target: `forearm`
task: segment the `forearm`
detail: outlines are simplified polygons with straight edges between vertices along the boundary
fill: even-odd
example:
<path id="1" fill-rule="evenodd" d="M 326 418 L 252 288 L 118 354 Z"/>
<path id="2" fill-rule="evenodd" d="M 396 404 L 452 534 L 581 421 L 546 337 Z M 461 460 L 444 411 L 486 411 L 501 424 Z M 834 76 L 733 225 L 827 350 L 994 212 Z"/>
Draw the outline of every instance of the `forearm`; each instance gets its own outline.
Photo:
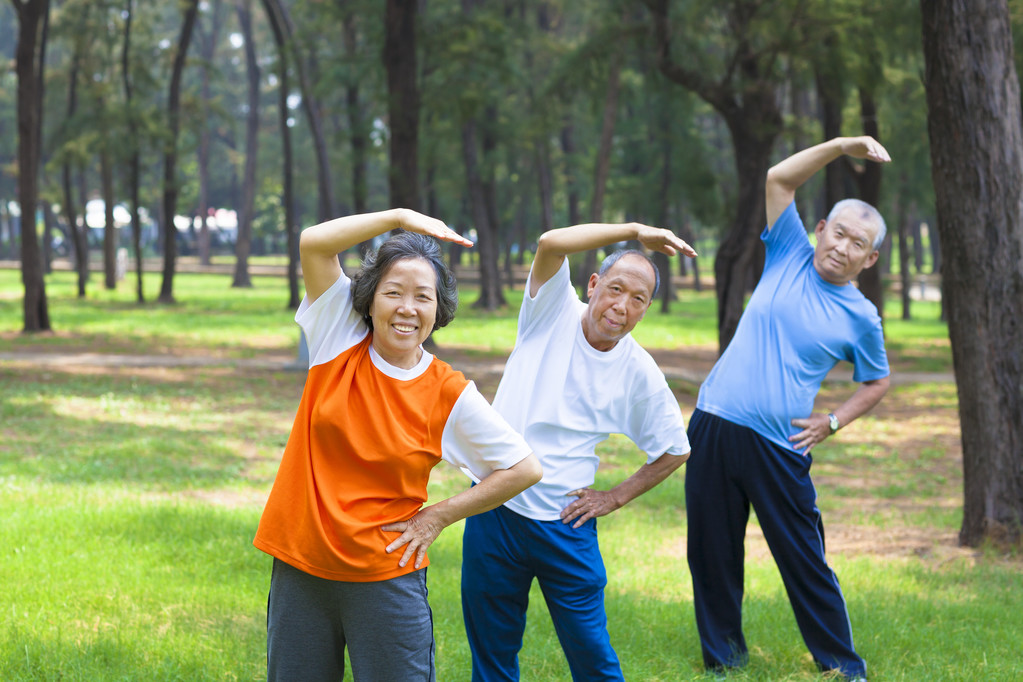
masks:
<path id="1" fill-rule="evenodd" d="M 303 258 L 310 256 L 333 257 L 351 247 L 402 226 L 401 213 L 403 209 L 391 209 L 378 212 L 345 216 L 329 220 L 303 230 L 300 237 L 300 248 Z"/>
<path id="2" fill-rule="evenodd" d="M 865 414 L 878 404 L 886 393 L 890 384 L 889 377 L 862 383 L 853 395 L 833 412 L 838 419 L 841 428 Z"/>
<path id="3" fill-rule="evenodd" d="M 609 491 L 620 508 L 664 481 L 687 461 L 689 454 L 675 456 L 677 455 L 664 454 L 652 463 L 645 464 L 627 479 Z"/>
<path id="4" fill-rule="evenodd" d="M 768 192 L 773 188 L 781 191 L 793 193 L 819 171 L 832 161 L 843 155 L 843 150 L 842 146 L 844 138 L 834 138 L 827 141 L 800 151 L 785 159 L 769 169 L 767 177 Z"/>
<path id="5" fill-rule="evenodd" d="M 539 481 L 542 477 L 542 468 L 534 453 L 507 469 L 494 470 L 477 484 L 455 495 L 429 507 L 430 512 L 435 515 L 445 527 L 467 517 L 494 509 Z"/>
<path id="6" fill-rule="evenodd" d="M 619 242 L 637 239 L 639 232 L 639 225 L 635 223 L 612 224 L 600 223 L 589 223 L 551 230 L 542 234 L 538 243 L 538 251 L 550 256 L 561 257 L 605 246 Z"/>

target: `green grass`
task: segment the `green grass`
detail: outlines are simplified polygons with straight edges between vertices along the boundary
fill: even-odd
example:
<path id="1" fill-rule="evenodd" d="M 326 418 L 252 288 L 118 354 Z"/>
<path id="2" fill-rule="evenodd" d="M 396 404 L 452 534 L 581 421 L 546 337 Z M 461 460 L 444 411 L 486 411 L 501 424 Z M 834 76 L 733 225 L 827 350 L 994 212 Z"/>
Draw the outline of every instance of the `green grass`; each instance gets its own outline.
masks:
<path id="1" fill-rule="evenodd" d="M 0 360 L 0 680 L 257 680 L 265 677 L 265 609 L 270 561 L 250 543 L 302 390 L 301 374 L 220 366 L 172 369 L 46 368 Z M 913 552 L 856 551 L 840 544 L 831 557 L 847 598 L 858 647 L 876 680 L 1011 680 L 1023 677 L 1023 634 L 1014 615 L 1023 610 L 1019 557 L 961 550 L 939 540 L 959 529 L 962 477 L 956 442 L 954 386 L 926 384 L 896 386 L 880 408 L 814 452 L 814 470 L 826 523 L 861 533 L 881 548 L 883 535 L 917 533 L 922 539 Z M 86 301 L 77 301 L 71 276 L 61 272 L 48 278 L 54 336 L 22 336 L 18 273 L 0 271 L 0 342 L 4 349 L 207 354 L 235 358 L 294 352 L 296 333 L 281 280 L 257 279 L 254 290 L 230 290 L 228 277 L 178 275 L 175 306 L 135 306 L 128 282 L 112 293 L 102 291 L 95 276 Z M 624 509 L 600 521 L 602 549 L 608 569 L 607 605 L 611 634 L 629 680 L 703 679 L 685 552 L 685 515 L 681 472 Z M 776 569 L 766 552 L 751 538 L 746 571 L 745 627 L 752 664 L 729 680 L 820 680 L 800 638 Z M 459 523 L 445 531 L 431 550 L 430 587 L 437 642 L 438 680 L 468 680 L 469 658 L 457 595 L 461 531 Z M 652 311 L 640 326 L 642 343 L 663 348 L 715 345 L 713 295 L 687 292 L 671 316 Z M 471 309 L 474 293 L 466 290 L 460 315 L 437 339 L 443 345 L 506 353 L 514 338 L 516 293 L 508 310 L 489 315 Z M 525 680 L 568 680 L 568 671 L 538 590 L 534 587 L 521 663 Z M 944 327 L 922 320 L 888 324 L 888 337 L 921 366 L 947 367 Z M 599 488 L 619 482 L 644 461 L 623 437 L 603 445 Z M 467 485 L 461 474 L 441 464 L 430 483 L 431 499 L 442 499 Z M 821 404 L 838 399 L 849 387 L 827 386 Z M 685 415 L 692 409 L 692 392 L 681 393 Z M 158 291 L 158 279 L 146 279 L 150 298 Z"/>

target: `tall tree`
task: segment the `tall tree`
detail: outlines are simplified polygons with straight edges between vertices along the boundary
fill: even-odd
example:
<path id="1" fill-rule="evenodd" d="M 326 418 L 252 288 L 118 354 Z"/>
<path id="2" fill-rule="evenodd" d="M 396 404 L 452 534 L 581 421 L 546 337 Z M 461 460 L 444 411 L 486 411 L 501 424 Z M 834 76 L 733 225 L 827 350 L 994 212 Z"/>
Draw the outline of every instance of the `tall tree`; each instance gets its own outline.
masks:
<path id="1" fill-rule="evenodd" d="M 161 209 L 161 222 L 163 233 L 164 259 L 161 289 L 158 300 L 164 303 L 174 303 L 173 280 L 175 272 L 177 251 L 177 229 L 174 223 L 179 187 L 177 175 L 177 146 L 180 128 L 180 111 L 181 85 L 186 58 L 198 12 L 198 0 L 185 0 L 183 18 L 173 62 L 167 107 L 168 127 L 169 131 L 164 150 L 163 199 Z"/>
<path id="2" fill-rule="evenodd" d="M 288 255 L 287 275 L 289 287 L 288 309 L 297 309 L 301 300 L 298 281 L 299 251 L 299 228 L 294 209 L 294 174 L 292 142 L 288 108 L 289 84 L 288 54 L 286 36 L 286 27 L 282 25 L 279 13 L 275 12 L 271 0 L 262 0 L 263 6 L 268 18 L 278 51 L 278 112 L 282 143 L 282 199 Z"/>
<path id="3" fill-rule="evenodd" d="M 198 236 L 198 250 L 200 264 L 209 265 L 211 261 L 211 235 L 209 227 L 210 191 L 210 155 L 212 144 L 213 130 L 209 122 L 209 115 L 211 96 L 211 82 L 221 25 L 221 12 L 223 5 L 222 0 L 214 0 L 210 4 L 208 30 L 198 29 L 199 52 L 202 58 L 202 70 L 199 102 L 201 127 L 198 134 L 197 154 L 198 158 L 198 179 L 199 189 L 197 214 L 200 220 L 200 228 Z M 247 64 L 249 45 L 245 45 Z"/>
<path id="4" fill-rule="evenodd" d="M 661 71 L 672 81 L 692 91 L 709 104 L 723 117 L 730 130 L 739 186 L 736 201 L 736 213 L 726 236 L 719 247 L 714 266 L 718 309 L 719 348 L 723 351 L 733 336 L 743 309 L 746 292 L 763 252 L 757 237 L 765 224 L 764 185 L 774 142 L 782 128 L 783 121 L 777 96 L 782 58 L 792 53 L 798 33 L 795 29 L 805 18 L 805 2 L 786 2 L 782 13 L 776 6 L 769 15 L 762 0 L 729 0 L 723 3 L 690 3 L 685 8 L 687 15 L 683 22 L 672 22 L 670 0 L 644 0 L 653 18 L 654 43 Z M 699 50 L 687 48 L 687 60 L 683 63 L 674 56 L 675 30 L 680 23 L 686 27 L 685 37 L 694 41 L 713 34 L 720 44 L 701 57 Z"/>
<path id="5" fill-rule="evenodd" d="M 23 307 L 24 319 L 23 332 L 38 332 L 51 330 L 40 249 L 35 217 L 39 193 L 38 183 L 42 146 L 42 137 L 45 48 L 49 17 L 49 0 L 12 0 L 19 24 L 15 66 L 17 77 L 18 161 L 18 194 L 21 210 L 21 268 L 24 291 Z"/>
<path id="6" fill-rule="evenodd" d="M 318 220 L 322 222 L 334 217 L 334 205 L 330 165 L 320 107 L 309 78 L 303 51 L 299 49 L 295 38 L 296 32 L 287 4 L 278 0 L 265 0 L 263 4 L 267 11 L 276 15 L 275 20 L 285 33 L 285 40 L 291 52 L 292 59 L 302 95 L 303 106 L 313 140 L 313 148 L 317 171 L 317 192 Z"/>
<path id="7" fill-rule="evenodd" d="M 77 275 L 77 293 L 79 298 L 85 298 L 89 271 L 89 259 L 87 238 L 88 227 L 85 221 L 85 207 L 82 206 L 81 226 L 74 197 L 72 175 L 74 166 L 77 162 L 70 153 L 64 152 L 61 167 L 62 193 L 62 206 L 71 239 L 73 259 Z M 78 85 L 83 51 L 87 36 L 80 34 L 73 39 L 72 56 L 68 79 L 68 95 L 65 122 L 73 121 L 78 108 Z"/>
<path id="8" fill-rule="evenodd" d="M 389 170 L 390 204 L 394 206 L 420 210 L 418 158 L 418 139 L 420 108 L 420 98 L 416 49 L 416 23 L 419 0 L 386 0 L 383 60 L 387 75 L 388 115 L 390 134 L 390 161 Z"/>
<path id="9" fill-rule="evenodd" d="M 949 255 L 943 264 L 943 287 L 958 390 L 964 466 L 964 517 L 959 541 L 975 547 L 986 538 L 1019 541 L 1023 527 L 1023 361 L 1023 122 L 1007 0 L 921 0 L 929 135 L 939 234 L 944 252 Z"/>
<path id="10" fill-rule="evenodd" d="M 252 287 L 248 266 L 248 257 L 250 253 L 255 213 L 255 202 L 260 103 L 260 70 L 256 57 L 254 34 L 252 29 L 251 0 L 235 0 L 235 6 L 244 41 L 248 96 L 246 126 L 245 159 L 241 201 L 239 213 L 237 239 L 235 250 L 236 259 L 232 287 Z"/>
<path id="11" fill-rule="evenodd" d="M 125 0 L 124 29 L 121 58 L 122 74 L 122 84 L 124 93 L 127 135 L 127 166 L 129 205 L 136 280 L 136 298 L 138 303 L 144 303 L 143 275 L 144 267 L 141 240 L 140 192 L 141 178 L 141 147 L 138 139 L 139 115 L 137 108 L 131 47 L 132 26 L 135 11 L 134 0 Z"/>

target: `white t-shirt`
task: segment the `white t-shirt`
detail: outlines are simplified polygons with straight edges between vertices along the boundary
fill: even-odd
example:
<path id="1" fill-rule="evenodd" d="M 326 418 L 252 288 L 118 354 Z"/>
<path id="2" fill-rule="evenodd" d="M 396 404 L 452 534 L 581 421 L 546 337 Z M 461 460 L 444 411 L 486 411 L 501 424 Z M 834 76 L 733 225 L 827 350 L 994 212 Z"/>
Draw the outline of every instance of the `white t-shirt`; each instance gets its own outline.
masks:
<path id="1" fill-rule="evenodd" d="M 592 485 L 599 462 L 594 448 L 613 433 L 624 434 L 646 453 L 648 464 L 664 454 L 683 455 L 691 451 L 679 405 L 653 358 L 628 334 L 608 352 L 597 351 L 585 340 L 580 319 L 586 308 L 571 285 L 567 259 L 556 275 L 542 285 L 534 298 L 529 296 L 528 284 L 519 317 L 516 345 L 509 359 L 493 404 L 510 425 L 522 434 L 543 465 L 543 480 L 504 504 L 514 512 L 538 520 L 557 520 L 562 510 L 577 498 L 566 496 L 571 491 Z"/>
<path id="2" fill-rule="evenodd" d="M 530 449 L 517 431 L 510 428 L 506 421 L 479 392 L 474 382 L 469 381 L 452 410 L 443 430 L 441 444 L 443 459 L 454 465 L 469 470 L 479 481 L 495 470 L 509 468 L 529 455 Z M 328 362 L 365 339 L 370 332 L 366 324 L 352 306 L 351 281 L 343 272 L 338 280 L 310 305 L 308 298 L 303 298 L 295 318 L 305 333 L 309 349 L 310 367 Z M 436 358 L 424 350 L 416 366 L 408 369 L 396 367 L 385 360 L 370 346 L 369 355 L 374 367 L 387 377 L 399 381 L 412 381 L 425 373 Z"/>

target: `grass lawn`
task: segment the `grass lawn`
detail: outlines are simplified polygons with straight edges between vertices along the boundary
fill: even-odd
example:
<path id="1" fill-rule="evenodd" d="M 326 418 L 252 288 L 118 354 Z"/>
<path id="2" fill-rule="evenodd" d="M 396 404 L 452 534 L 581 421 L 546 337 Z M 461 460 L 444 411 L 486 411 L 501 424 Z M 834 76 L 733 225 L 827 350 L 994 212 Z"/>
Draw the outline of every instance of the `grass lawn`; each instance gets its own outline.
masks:
<path id="1" fill-rule="evenodd" d="M 281 279 L 257 278 L 253 290 L 231 290 L 225 276 L 177 275 L 175 306 L 135 305 L 130 283 L 106 293 L 95 276 L 86 301 L 77 301 L 71 274 L 58 272 L 47 280 L 54 335 L 22 336 L 19 273 L 0 270 L 0 351 L 204 354 L 224 362 L 198 367 L 39 366 L 18 359 L 0 362 L 0 680 L 256 680 L 265 678 L 265 609 L 270 560 L 250 543 L 303 387 L 301 374 L 232 366 L 237 358 L 293 358 L 297 336 Z M 1020 574 L 1020 557 L 956 548 L 962 480 L 954 386 L 941 382 L 897 384 L 879 408 L 815 453 L 814 471 L 828 533 L 829 555 L 848 599 L 856 641 L 874 680 L 1014 680 L 1023 677 Z M 600 523 L 601 543 L 608 570 L 607 606 L 612 637 L 628 679 L 673 681 L 703 677 L 686 560 L 682 475 L 678 475 Z M 747 537 L 745 625 L 752 661 L 736 680 L 819 680 L 800 638 L 773 562 L 754 522 Z M 452 526 L 431 549 L 430 588 L 435 621 L 439 681 L 469 680 L 469 658 L 457 595 L 461 530 Z M 658 351 L 705 357 L 715 345 L 713 294 L 685 292 L 671 316 L 651 311 L 636 335 Z M 948 343 L 934 307 L 918 303 L 919 320 L 886 323 L 893 365 L 902 371 L 950 372 Z M 470 308 L 476 294 L 466 290 L 458 319 L 436 339 L 447 352 L 501 356 L 512 346 L 518 295 L 512 292 L 512 309 L 489 315 Z M 566 680 L 570 678 L 538 590 L 534 589 L 521 663 L 524 681 Z M 603 445 L 598 488 L 617 483 L 643 462 L 626 439 L 615 437 Z M 462 475 L 442 463 L 432 476 L 431 498 L 442 499 L 467 485 Z M 828 383 L 820 401 L 829 405 L 852 390 L 848 384 Z M 679 400 L 688 418 L 695 400 L 695 387 L 677 382 Z M 149 298 L 159 290 L 156 276 L 145 281 Z"/>

